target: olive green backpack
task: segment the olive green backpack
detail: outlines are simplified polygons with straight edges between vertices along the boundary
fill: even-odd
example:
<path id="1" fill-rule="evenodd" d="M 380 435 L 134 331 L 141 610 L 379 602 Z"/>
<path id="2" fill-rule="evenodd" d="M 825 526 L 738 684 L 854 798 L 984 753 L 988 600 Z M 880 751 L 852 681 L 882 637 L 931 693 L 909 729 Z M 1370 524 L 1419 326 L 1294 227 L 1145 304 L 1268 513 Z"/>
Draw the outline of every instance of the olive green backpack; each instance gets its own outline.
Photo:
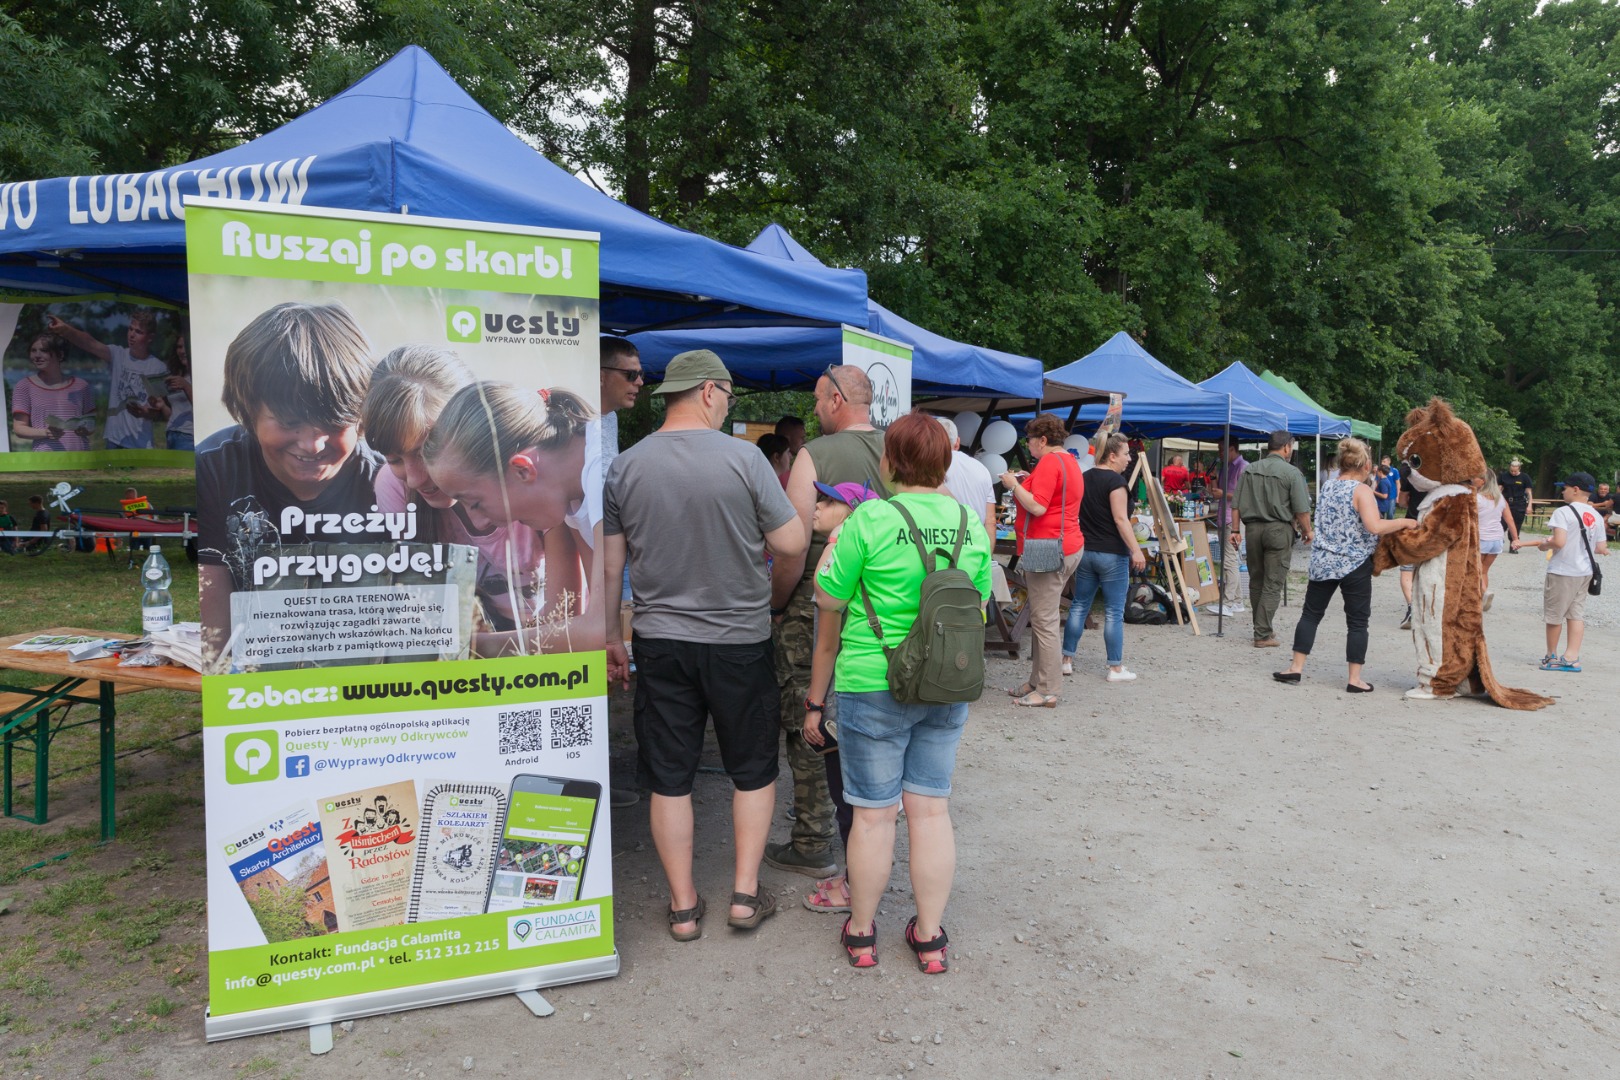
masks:
<path id="1" fill-rule="evenodd" d="M 883 631 L 863 581 L 860 586 L 868 623 L 887 660 L 887 683 L 896 700 L 905 704 L 951 704 L 978 700 L 984 688 L 984 599 L 968 574 L 957 566 L 969 523 L 966 507 L 961 507 L 960 529 L 947 566 L 937 567 L 935 554 L 924 545 L 914 518 L 897 499 L 887 503 L 899 512 L 922 559 L 925 575 L 920 585 L 918 615 L 909 632 L 893 650 L 884 643 Z"/>

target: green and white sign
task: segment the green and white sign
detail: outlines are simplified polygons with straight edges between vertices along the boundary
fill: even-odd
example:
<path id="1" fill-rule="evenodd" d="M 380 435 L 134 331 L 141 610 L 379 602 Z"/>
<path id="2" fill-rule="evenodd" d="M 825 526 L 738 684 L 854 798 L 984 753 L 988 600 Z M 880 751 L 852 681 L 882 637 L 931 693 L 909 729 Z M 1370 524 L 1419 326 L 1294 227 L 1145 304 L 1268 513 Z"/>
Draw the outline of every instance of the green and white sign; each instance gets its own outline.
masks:
<path id="1" fill-rule="evenodd" d="M 841 363 L 859 368 L 867 373 L 872 385 L 871 423 L 879 430 L 884 430 L 897 419 L 911 410 L 912 346 L 846 325 L 842 329 L 843 353 Z"/>
<path id="2" fill-rule="evenodd" d="M 615 975 L 603 614 L 593 606 L 601 595 L 597 237 L 482 223 L 190 199 L 187 208 L 199 501 L 210 1002 L 205 1034 L 212 1040 Z"/>

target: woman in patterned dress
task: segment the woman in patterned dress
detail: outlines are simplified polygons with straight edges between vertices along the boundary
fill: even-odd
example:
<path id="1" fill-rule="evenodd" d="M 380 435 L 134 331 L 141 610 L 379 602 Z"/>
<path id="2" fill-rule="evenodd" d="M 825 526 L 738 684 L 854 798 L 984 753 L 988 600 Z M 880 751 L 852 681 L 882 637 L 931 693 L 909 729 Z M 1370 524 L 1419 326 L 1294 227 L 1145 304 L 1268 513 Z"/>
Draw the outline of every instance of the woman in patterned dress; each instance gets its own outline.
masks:
<path id="1" fill-rule="evenodd" d="M 1342 590 L 1348 634 L 1346 650 L 1348 669 L 1346 692 L 1366 693 L 1374 689 L 1361 678 L 1367 649 L 1372 590 L 1372 556 L 1381 535 L 1416 527 L 1416 518 L 1382 519 L 1373 490 L 1366 482 L 1373 466 L 1369 448 L 1362 440 L 1351 438 L 1340 441 L 1336 457 L 1338 476 L 1321 484 L 1315 515 L 1315 532 L 1309 568 L 1309 580 L 1302 613 L 1295 632 L 1292 665 L 1286 670 L 1272 675 L 1277 681 L 1292 684 L 1299 682 L 1319 624 L 1335 591 Z"/>

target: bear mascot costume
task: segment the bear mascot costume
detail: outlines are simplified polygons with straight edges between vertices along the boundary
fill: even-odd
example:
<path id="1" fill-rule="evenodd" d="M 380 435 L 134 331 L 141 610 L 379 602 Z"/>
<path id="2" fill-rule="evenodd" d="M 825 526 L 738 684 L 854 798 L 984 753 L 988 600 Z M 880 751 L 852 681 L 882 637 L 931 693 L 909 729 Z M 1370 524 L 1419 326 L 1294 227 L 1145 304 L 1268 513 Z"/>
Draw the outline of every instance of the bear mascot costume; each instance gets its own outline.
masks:
<path id="1" fill-rule="evenodd" d="M 1405 694 L 1409 699 L 1452 699 L 1465 678 L 1474 694 L 1484 692 L 1501 707 L 1532 711 L 1553 703 L 1550 698 L 1499 684 L 1492 673 L 1484 640 L 1480 547 L 1475 480 L 1483 476 L 1487 465 L 1471 428 L 1455 416 L 1447 403 L 1437 398 L 1410 412 L 1396 448 L 1414 490 L 1423 497 L 1416 528 L 1383 536 L 1375 553 L 1374 573 L 1408 564 L 1415 566 L 1412 603 L 1412 630 L 1417 653 L 1419 685 Z"/>

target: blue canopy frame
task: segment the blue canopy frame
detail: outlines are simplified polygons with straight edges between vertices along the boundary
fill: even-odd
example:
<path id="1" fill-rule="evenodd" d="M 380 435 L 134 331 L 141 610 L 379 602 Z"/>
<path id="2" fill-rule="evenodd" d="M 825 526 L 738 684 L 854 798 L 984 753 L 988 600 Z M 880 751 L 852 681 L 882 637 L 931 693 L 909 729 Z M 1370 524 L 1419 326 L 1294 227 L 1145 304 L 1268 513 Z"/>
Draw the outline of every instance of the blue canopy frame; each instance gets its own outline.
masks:
<path id="1" fill-rule="evenodd" d="M 195 162 L 143 174 L 46 178 L 9 186 L 0 220 L 0 292 L 65 295 L 110 292 L 184 306 L 187 297 L 182 200 L 189 195 L 214 195 L 261 202 L 414 214 L 595 232 L 601 235 L 601 309 L 604 328 L 626 331 L 658 326 L 831 325 L 867 319 L 865 273 L 807 265 L 749 252 L 661 222 L 597 191 L 546 159 L 488 114 L 423 50 L 412 45 L 321 106 L 256 140 Z"/>
<path id="2" fill-rule="evenodd" d="M 664 330 L 633 334 L 645 368 L 660 373 L 675 354 L 704 347 L 715 351 L 740 381 L 772 389 L 811 385 L 827 366 L 839 363 L 843 352 L 841 328 L 817 329 L 771 327 L 710 331 Z M 912 386 L 914 394 L 1040 399 L 1043 386 L 1041 361 L 955 341 L 919 327 L 868 298 L 864 316 L 850 325 L 912 346 Z M 773 224 L 763 229 L 746 250 L 797 266 L 824 268 L 823 264 L 779 225 Z"/>
<path id="3" fill-rule="evenodd" d="M 1238 399 L 1235 395 L 1200 388 L 1161 363 L 1124 332 L 1119 332 L 1087 356 L 1049 372 L 1049 379 L 1080 385 L 1107 387 L 1126 393 L 1120 429 L 1129 434 L 1151 439 L 1175 437 L 1214 441 L 1227 437 L 1260 437 L 1285 427 L 1287 418 L 1278 410 L 1257 407 Z M 1094 427 L 1103 420 L 1107 405 L 1093 404 L 1080 407 L 1074 422 L 1083 427 Z"/>
<path id="4" fill-rule="evenodd" d="M 1352 432 L 1349 420 L 1313 410 L 1258 377 L 1240 361 L 1235 361 L 1221 372 L 1197 384 L 1201 388 L 1215 392 L 1231 394 L 1235 398 L 1258 408 L 1282 413 L 1287 422 L 1286 430 L 1295 435 L 1322 437 L 1346 437 Z"/>

